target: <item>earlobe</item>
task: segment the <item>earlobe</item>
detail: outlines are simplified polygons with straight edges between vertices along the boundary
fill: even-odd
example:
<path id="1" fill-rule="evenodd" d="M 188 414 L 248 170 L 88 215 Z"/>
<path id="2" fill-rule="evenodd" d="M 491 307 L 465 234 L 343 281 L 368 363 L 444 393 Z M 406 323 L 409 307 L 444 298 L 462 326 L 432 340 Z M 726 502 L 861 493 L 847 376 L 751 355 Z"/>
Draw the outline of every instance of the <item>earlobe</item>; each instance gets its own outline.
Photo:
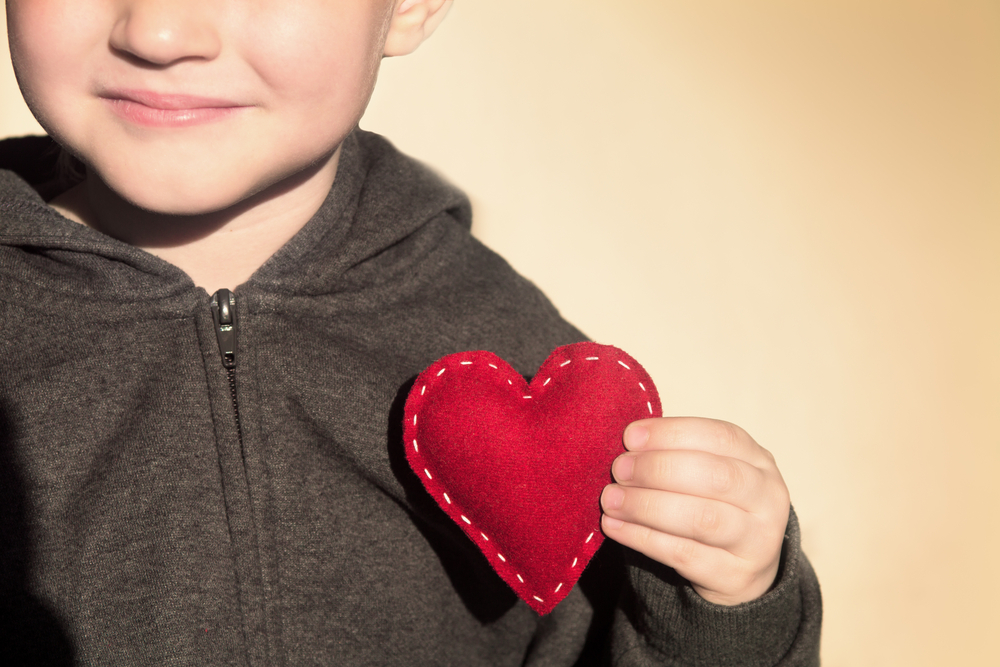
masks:
<path id="1" fill-rule="evenodd" d="M 386 57 L 405 55 L 415 51 L 424 40 L 431 35 L 444 18 L 450 8 L 453 0 L 397 0 L 387 34 L 384 51 Z"/>

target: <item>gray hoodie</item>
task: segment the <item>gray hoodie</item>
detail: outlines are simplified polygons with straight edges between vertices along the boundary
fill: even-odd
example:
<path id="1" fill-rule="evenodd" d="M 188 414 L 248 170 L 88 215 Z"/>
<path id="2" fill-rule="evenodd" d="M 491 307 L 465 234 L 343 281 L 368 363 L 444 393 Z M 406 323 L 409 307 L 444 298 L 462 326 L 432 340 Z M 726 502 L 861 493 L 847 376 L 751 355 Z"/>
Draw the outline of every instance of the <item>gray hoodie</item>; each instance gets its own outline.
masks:
<path id="1" fill-rule="evenodd" d="M 427 495 L 405 462 L 401 441 L 402 408 L 412 378 L 440 356 L 464 350 L 490 350 L 530 377 L 554 347 L 583 339 L 536 288 L 470 235 L 470 205 L 461 193 L 375 135 L 357 131 L 345 142 L 335 184 L 317 215 L 243 285 L 232 286 L 235 340 L 217 336 L 221 310 L 180 269 L 140 250 L 61 217 L 39 197 L 52 158 L 48 139 L 11 140 L 0 145 L 0 164 L 20 172 L 0 171 L 0 648 L 15 664 L 226 665 L 572 665 L 575 661 L 678 665 L 816 665 L 821 607 L 817 582 L 798 547 L 797 522 L 791 516 L 779 584 L 760 600 L 728 609 L 704 602 L 672 571 L 607 541 L 575 589 L 550 615 L 540 618 L 509 590 L 478 551 Z"/>

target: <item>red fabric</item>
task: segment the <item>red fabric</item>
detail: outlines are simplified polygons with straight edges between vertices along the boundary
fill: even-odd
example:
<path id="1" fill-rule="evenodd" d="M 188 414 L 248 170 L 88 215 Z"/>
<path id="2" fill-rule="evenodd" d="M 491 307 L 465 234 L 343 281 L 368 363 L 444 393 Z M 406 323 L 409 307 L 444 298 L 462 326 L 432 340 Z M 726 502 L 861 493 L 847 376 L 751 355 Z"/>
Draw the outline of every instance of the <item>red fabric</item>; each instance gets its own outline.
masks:
<path id="1" fill-rule="evenodd" d="M 580 342 L 555 349 L 529 384 L 503 360 L 487 351 L 450 354 L 427 368 L 418 378 L 406 401 L 404 436 L 409 464 L 441 507 L 477 545 L 503 580 L 539 614 L 547 614 L 567 595 L 602 542 L 599 499 L 603 487 L 611 481 L 610 464 L 623 451 L 622 430 L 634 420 L 662 415 L 658 394 L 649 376 L 636 361 L 616 347 Z"/>

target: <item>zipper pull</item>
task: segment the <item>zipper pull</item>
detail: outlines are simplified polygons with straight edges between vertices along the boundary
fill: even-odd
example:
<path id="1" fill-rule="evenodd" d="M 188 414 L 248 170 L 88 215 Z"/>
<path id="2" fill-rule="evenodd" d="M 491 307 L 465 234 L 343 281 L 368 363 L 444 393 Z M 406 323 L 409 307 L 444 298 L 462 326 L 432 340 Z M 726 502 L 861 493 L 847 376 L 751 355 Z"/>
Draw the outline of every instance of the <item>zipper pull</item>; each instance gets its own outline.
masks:
<path id="1" fill-rule="evenodd" d="M 235 324 L 236 318 L 235 309 L 236 303 L 234 294 L 229 289 L 220 289 L 213 296 L 211 302 L 211 308 L 223 365 L 227 369 L 236 369 L 236 341 Z"/>

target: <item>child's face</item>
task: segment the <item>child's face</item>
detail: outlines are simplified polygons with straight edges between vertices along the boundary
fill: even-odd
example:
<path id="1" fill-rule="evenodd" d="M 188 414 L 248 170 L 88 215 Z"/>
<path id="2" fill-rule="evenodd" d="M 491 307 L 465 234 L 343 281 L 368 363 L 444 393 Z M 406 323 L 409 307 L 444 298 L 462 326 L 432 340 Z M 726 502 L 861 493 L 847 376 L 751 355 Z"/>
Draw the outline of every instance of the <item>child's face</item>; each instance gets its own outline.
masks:
<path id="1" fill-rule="evenodd" d="M 222 209 L 328 160 L 362 115 L 373 87 L 394 0 L 6 0 L 13 66 L 28 104 L 46 131 L 79 157 L 119 195 L 141 207 L 163 213 L 193 214 Z"/>

